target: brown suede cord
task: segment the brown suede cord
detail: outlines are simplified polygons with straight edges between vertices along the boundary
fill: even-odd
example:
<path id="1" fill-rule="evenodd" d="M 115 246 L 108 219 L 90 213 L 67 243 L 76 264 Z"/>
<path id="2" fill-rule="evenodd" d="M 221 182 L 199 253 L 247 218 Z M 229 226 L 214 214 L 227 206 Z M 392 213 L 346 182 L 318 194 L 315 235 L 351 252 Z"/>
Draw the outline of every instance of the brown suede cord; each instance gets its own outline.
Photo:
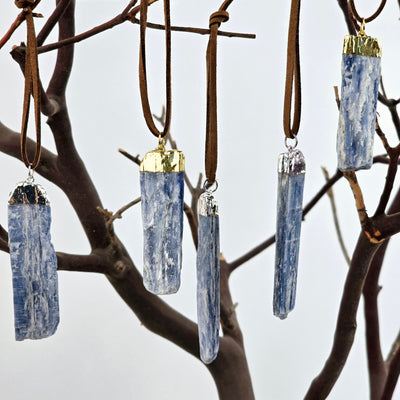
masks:
<path id="1" fill-rule="evenodd" d="M 40 95 L 40 83 L 38 65 L 37 44 L 33 19 L 32 6 L 35 1 L 25 0 L 16 0 L 15 3 L 18 8 L 23 8 L 27 26 L 27 39 L 25 59 L 25 84 L 24 93 L 23 112 L 21 132 L 21 157 L 26 166 L 35 169 L 40 162 L 41 146 L 41 123 L 40 118 L 41 114 L 40 107 L 41 102 Z M 27 130 L 29 115 L 31 93 L 34 100 L 34 109 L 36 136 L 36 150 L 33 162 L 30 162 L 28 157 L 26 144 L 27 140 Z"/>
<path id="2" fill-rule="evenodd" d="M 170 0 L 164 0 L 165 35 L 166 51 L 166 110 L 165 115 L 164 128 L 162 132 L 158 130 L 154 122 L 149 102 L 147 84 L 145 36 L 147 23 L 148 0 L 142 0 L 140 6 L 140 42 L 139 65 L 139 77 L 140 91 L 143 113 L 146 123 L 152 134 L 158 137 L 165 137 L 169 131 L 171 118 L 171 33 L 170 10 Z"/>
<path id="3" fill-rule="evenodd" d="M 284 106 L 283 121 L 284 131 L 287 138 L 294 138 L 297 134 L 299 129 L 301 114 L 301 88 L 300 67 L 299 44 L 299 31 L 300 9 L 300 0 L 292 0 L 291 6 L 288 37 L 287 54 L 287 63 L 285 89 Z M 292 105 L 293 87 L 294 85 L 294 104 L 293 123 L 291 123 Z"/>
<path id="4" fill-rule="evenodd" d="M 210 186 L 214 184 L 216 176 L 218 152 L 217 123 L 217 42 L 218 30 L 221 24 L 229 20 L 229 14 L 226 10 L 233 0 L 225 0 L 217 12 L 213 13 L 210 17 L 209 24 L 210 32 L 206 58 L 207 68 L 207 104 L 206 127 L 205 163 L 206 185 Z"/>
<path id="5" fill-rule="evenodd" d="M 349 0 L 349 8 L 354 17 L 356 18 L 358 22 L 362 23 L 363 21 L 366 23 L 370 22 L 377 18 L 382 11 L 385 5 L 387 0 L 382 0 L 378 8 L 374 14 L 367 18 L 362 18 L 357 11 L 355 7 L 354 0 Z"/>

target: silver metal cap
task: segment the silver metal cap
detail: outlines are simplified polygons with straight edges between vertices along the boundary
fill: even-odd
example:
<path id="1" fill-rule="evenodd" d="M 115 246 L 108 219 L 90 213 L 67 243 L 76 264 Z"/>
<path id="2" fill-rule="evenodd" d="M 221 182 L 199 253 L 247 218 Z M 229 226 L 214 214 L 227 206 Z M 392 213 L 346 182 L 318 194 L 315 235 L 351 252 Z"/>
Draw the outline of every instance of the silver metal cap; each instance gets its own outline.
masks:
<path id="1" fill-rule="evenodd" d="M 288 174 L 295 175 L 304 174 L 306 169 L 305 163 L 305 159 L 301 151 L 297 149 L 290 148 L 289 151 L 280 154 L 278 161 L 278 173 Z"/>
<path id="2" fill-rule="evenodd" d="M 204 216 L 217 216 L 218 214 L 218 205 L 216 200 L 215 200 L 213 195 L 209 192 L 204 192 L 200 197 L 198 203 L 198 209 L 199 215 Z"/>
<path id="3" fill-rule="evenodd" d="M 48 200 L 46 191 L 41 185 L 33 183 L 34 182 L 25 181 L 17 184 L 15 188 L 11 191 L 8 203 L 10 205 L 19 205 L 23 204 L 28 205 L 49 205 L 49 200 Z"/>

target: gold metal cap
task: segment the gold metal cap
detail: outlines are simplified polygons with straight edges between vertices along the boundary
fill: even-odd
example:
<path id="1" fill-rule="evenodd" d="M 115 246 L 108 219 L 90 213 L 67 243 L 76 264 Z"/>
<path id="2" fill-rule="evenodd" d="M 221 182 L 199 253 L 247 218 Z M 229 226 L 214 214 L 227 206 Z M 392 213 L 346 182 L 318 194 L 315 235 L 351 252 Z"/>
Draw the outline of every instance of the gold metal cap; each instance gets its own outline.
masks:
<path id="1" fill-rule="evenodd" d="M 143 159 L 140 165 L 140 172 L 183 172 L 185 164 L 185 157 L 182 151 L 176 150 L 166 150 L 162 141 L 158 147 L 158 148 L 154 150 L 147 153 Z"/>
<path id="2" fill-rule="evenodd" d="M 381 45 L 379 39 L 368 36 L 360 36 L 348 35 L 344 37 L 343 54 L 348 54 L 365 56 L 381 58 L 382 54 L 382 50 Z"/>

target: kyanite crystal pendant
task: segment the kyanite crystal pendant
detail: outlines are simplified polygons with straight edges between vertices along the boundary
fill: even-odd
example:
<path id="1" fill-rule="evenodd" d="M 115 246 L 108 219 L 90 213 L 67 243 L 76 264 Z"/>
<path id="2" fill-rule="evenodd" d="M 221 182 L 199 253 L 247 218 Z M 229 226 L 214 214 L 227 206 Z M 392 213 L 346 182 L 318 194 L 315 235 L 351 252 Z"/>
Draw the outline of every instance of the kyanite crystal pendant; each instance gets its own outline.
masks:
<path id="1" fill-rule="evenodd" d="M 217 356 L 219 345 L 220 305 L 220 281 L 219 262 L 220 254 L 218 206 L 211 193 L 205 192 L 200 197 L 198 207 L 199 211 L 198 232 L 197 269 L 197 307 L 199 338 L 201 360 L 206 364 L 211 363 Z"/>
<path id="2" fill-rule="evenodd" d="M 54 334 L 59 322 L 58 285 L 57 272 L 57 260 L 50 236 L 51 212 L 49 203 L 47 199 L 45 190 L 31 180 L 18 184 L 11 194 L 8 205 L 9 244 L 12 272 L 14 301 L 15 329 L 16 340 L 21 341 L 25 339 L 41 339 Z"/>
<path id="3" fill-rule="evenodd" d="M 157 149 L 146 154 L 140 166 L 141 204 L 143 225 L 144 249 L 143 283 L 147 290 L 157 295 L 175 293 L 179 289 L 182 255 L 183 213 L 184 179 L 184 154 L 177 150 L 166 151 L 162 142 Z"/>
<path id="4" fill-rule="evenodd" d="M 277 211 L 276 246 L 274 287 L 273 309 L 274 315 L 284 320 L 290 311 L 294 308 L 295 303 L 298 261 L 302 215 L 302 206 L 305 170 L 305 162 L 303 154 L 299 150 L 289 147 L 288 152 L 280 154 L 278 165 L 278 188 Z"/>
<path id="5" fill-rule="evenodd" d="M 342 58 L 342 77 L 341 100 L 337 138 L 338 168 L 342 171 L 371 168 L 373 157 L 373 147 L 375 128 L 378 91 L 380 76 L 381 54 L 380 40 L 366 36 L 357 36 L 347 35 L 344 40 L 344 46 Z"/>

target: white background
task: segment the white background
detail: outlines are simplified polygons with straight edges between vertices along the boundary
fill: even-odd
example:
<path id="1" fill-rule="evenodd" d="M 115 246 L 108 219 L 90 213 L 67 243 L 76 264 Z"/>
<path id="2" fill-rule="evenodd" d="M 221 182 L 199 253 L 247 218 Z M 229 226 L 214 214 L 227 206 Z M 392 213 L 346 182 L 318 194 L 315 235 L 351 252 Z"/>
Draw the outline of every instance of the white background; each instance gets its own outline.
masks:
<path id="1" fill-rule="evenodd" d="M 8 254 L 0 254 L 0 397 L 8 400 L 121 399 L 217 399 L 217 393 L 211 376 L 201 363 L 174 345 L 146 330 L 103 276 L 74 272 L 59 272 L 60 324 L 54 337 L 38 341 L 14 342 L 11 274 Z M 257 40 L 220 37 L 218 42 L 219 163 L 217 175 L 219 186 L 216 196 L 220 204 L 221 248 L 228 261 L 235 259 L 274 233 L 276 200 L 276 165 L 278 154 L 284 150 L 282 119 L 287 33 L 290 2 L 236 1 L 229 7 L 230 19 L 220 29 L 256 33 Z M 232 294 L 244 335 L 248 360 L 257 399 L 285 400 L 302 398 L 314 377 L 319 373 L 329 353 L 347 267 L 338 245 L 328 200 L 325 196 L 303 223 L 296 308 L 284 322 L 272 316 L 272 300 L 274 247 L 270 248 L 235 272 L 231 279 Z M 146 128 L 141 111 L 138 83 L 138 26 L 126 23 L 76 45 L 74 66 L 67 94 L 76 145 L 98 189 L 105 207 L 114 211 L 139 195 L 138 167 L 117 152 L 120 147 L 135 155 L 144 153 L 155 147 L 156 141 Z M 312 0 L 302 4 L 300 32 L 303 94 L 302 120 L 299 135 L 299 146 L 307 160 L 305 203 L 325 184 L 320 166 L 326 166 L 332 174 L 336 168 L 335 140 L 338 114 L 332 86 L 340 84 L 341 45 L 347 28 L 337 2 Z M 171 132 L 186 155 L 188 174 L 194 183 L 203 169 L 205 130 L 205 54 L 208 37 L 185 33 L 173 33 L 173 110 Z M 15 131 L 20 129 L 24 77 L 8 53 L 12 46 L 25 39 L 25 25 L 21 27 L 0 53 L 0 120 Z M 380 38 L 383 44 L 382 72 L 389 97 L 400 97 L 398 37 L 400 33 L 398 3 L 390 0 L 381 16 L 367 27 L 367 34 Z M 85 254 L 89 251 L 88 243 L 68 201 L 57 187 L 38 176 L 37 181 L 46 187 L 53 205 L 52 239 L 57 251 Z M 400 327 L 398 290 L 400 278 L 396 237 L 389 248 L 380 283 L 384 287 L 379 297 L 383 350 L 386 355 Z M 356 338 L 347 363 L 329 399 L 364 399 L 368 397 L 368 381 L 365 352 L 364 328 L 361 301 Z M 149 94 L 153 112 L 159 113 L 165 101 L 163 32 L 147 30 Z M 182 285 L 179 293 L 164 299 L 191 319 L 196 320 L 195 287 L 195 255 L 189 229 L 185 224 Z M 77 34 L 110 19 L 125 7 L 125 1 L 77 0 Z M 218 9 L 220 2 L 177 0 L 170 5 L 173 25 L 207 27 L 209 15 Z M 353 249 L 359 233 L 359 224 L 348 183 L 340 181 L 335 187 L 340 219 L 349 252 Z M 140 206 L 135 206 L 114 227 L 140 268 L 142 255 Z M 1 155 L 0 222 L 5 228 L 8 192 L 28 174 L 20 161 Z M 358 174 L 368 210 L 373 213 L 384 183 L 385 167 L 378 165 Z M 18 12 L 12 1 L 2 1 L 0 8 L 0 34 L 8 29 Z M 379 105 L 380 122 L 392 145 L 397 144 L 389 113 Z M 40 55 L 40 69 L 43 82 L 48 82 L 54 63 L 54 54 Z M 149 20 L 162 23 L 162 3 L 150 7 Z M 361 15 L 372 14 L 379 1 L 362 1 Z M 43 141 L 47 148 L 54 149 L 50 132 L 43 119 Z M 54 3 L 43 0 L 37 11 L 49 17 Z M 383 146 L 376 140 L 376 154 L 383 154 Z M 36 19 L 38 31 L 44 20 Z M 47 43 L 57 40 L 54 33 Z"/>

